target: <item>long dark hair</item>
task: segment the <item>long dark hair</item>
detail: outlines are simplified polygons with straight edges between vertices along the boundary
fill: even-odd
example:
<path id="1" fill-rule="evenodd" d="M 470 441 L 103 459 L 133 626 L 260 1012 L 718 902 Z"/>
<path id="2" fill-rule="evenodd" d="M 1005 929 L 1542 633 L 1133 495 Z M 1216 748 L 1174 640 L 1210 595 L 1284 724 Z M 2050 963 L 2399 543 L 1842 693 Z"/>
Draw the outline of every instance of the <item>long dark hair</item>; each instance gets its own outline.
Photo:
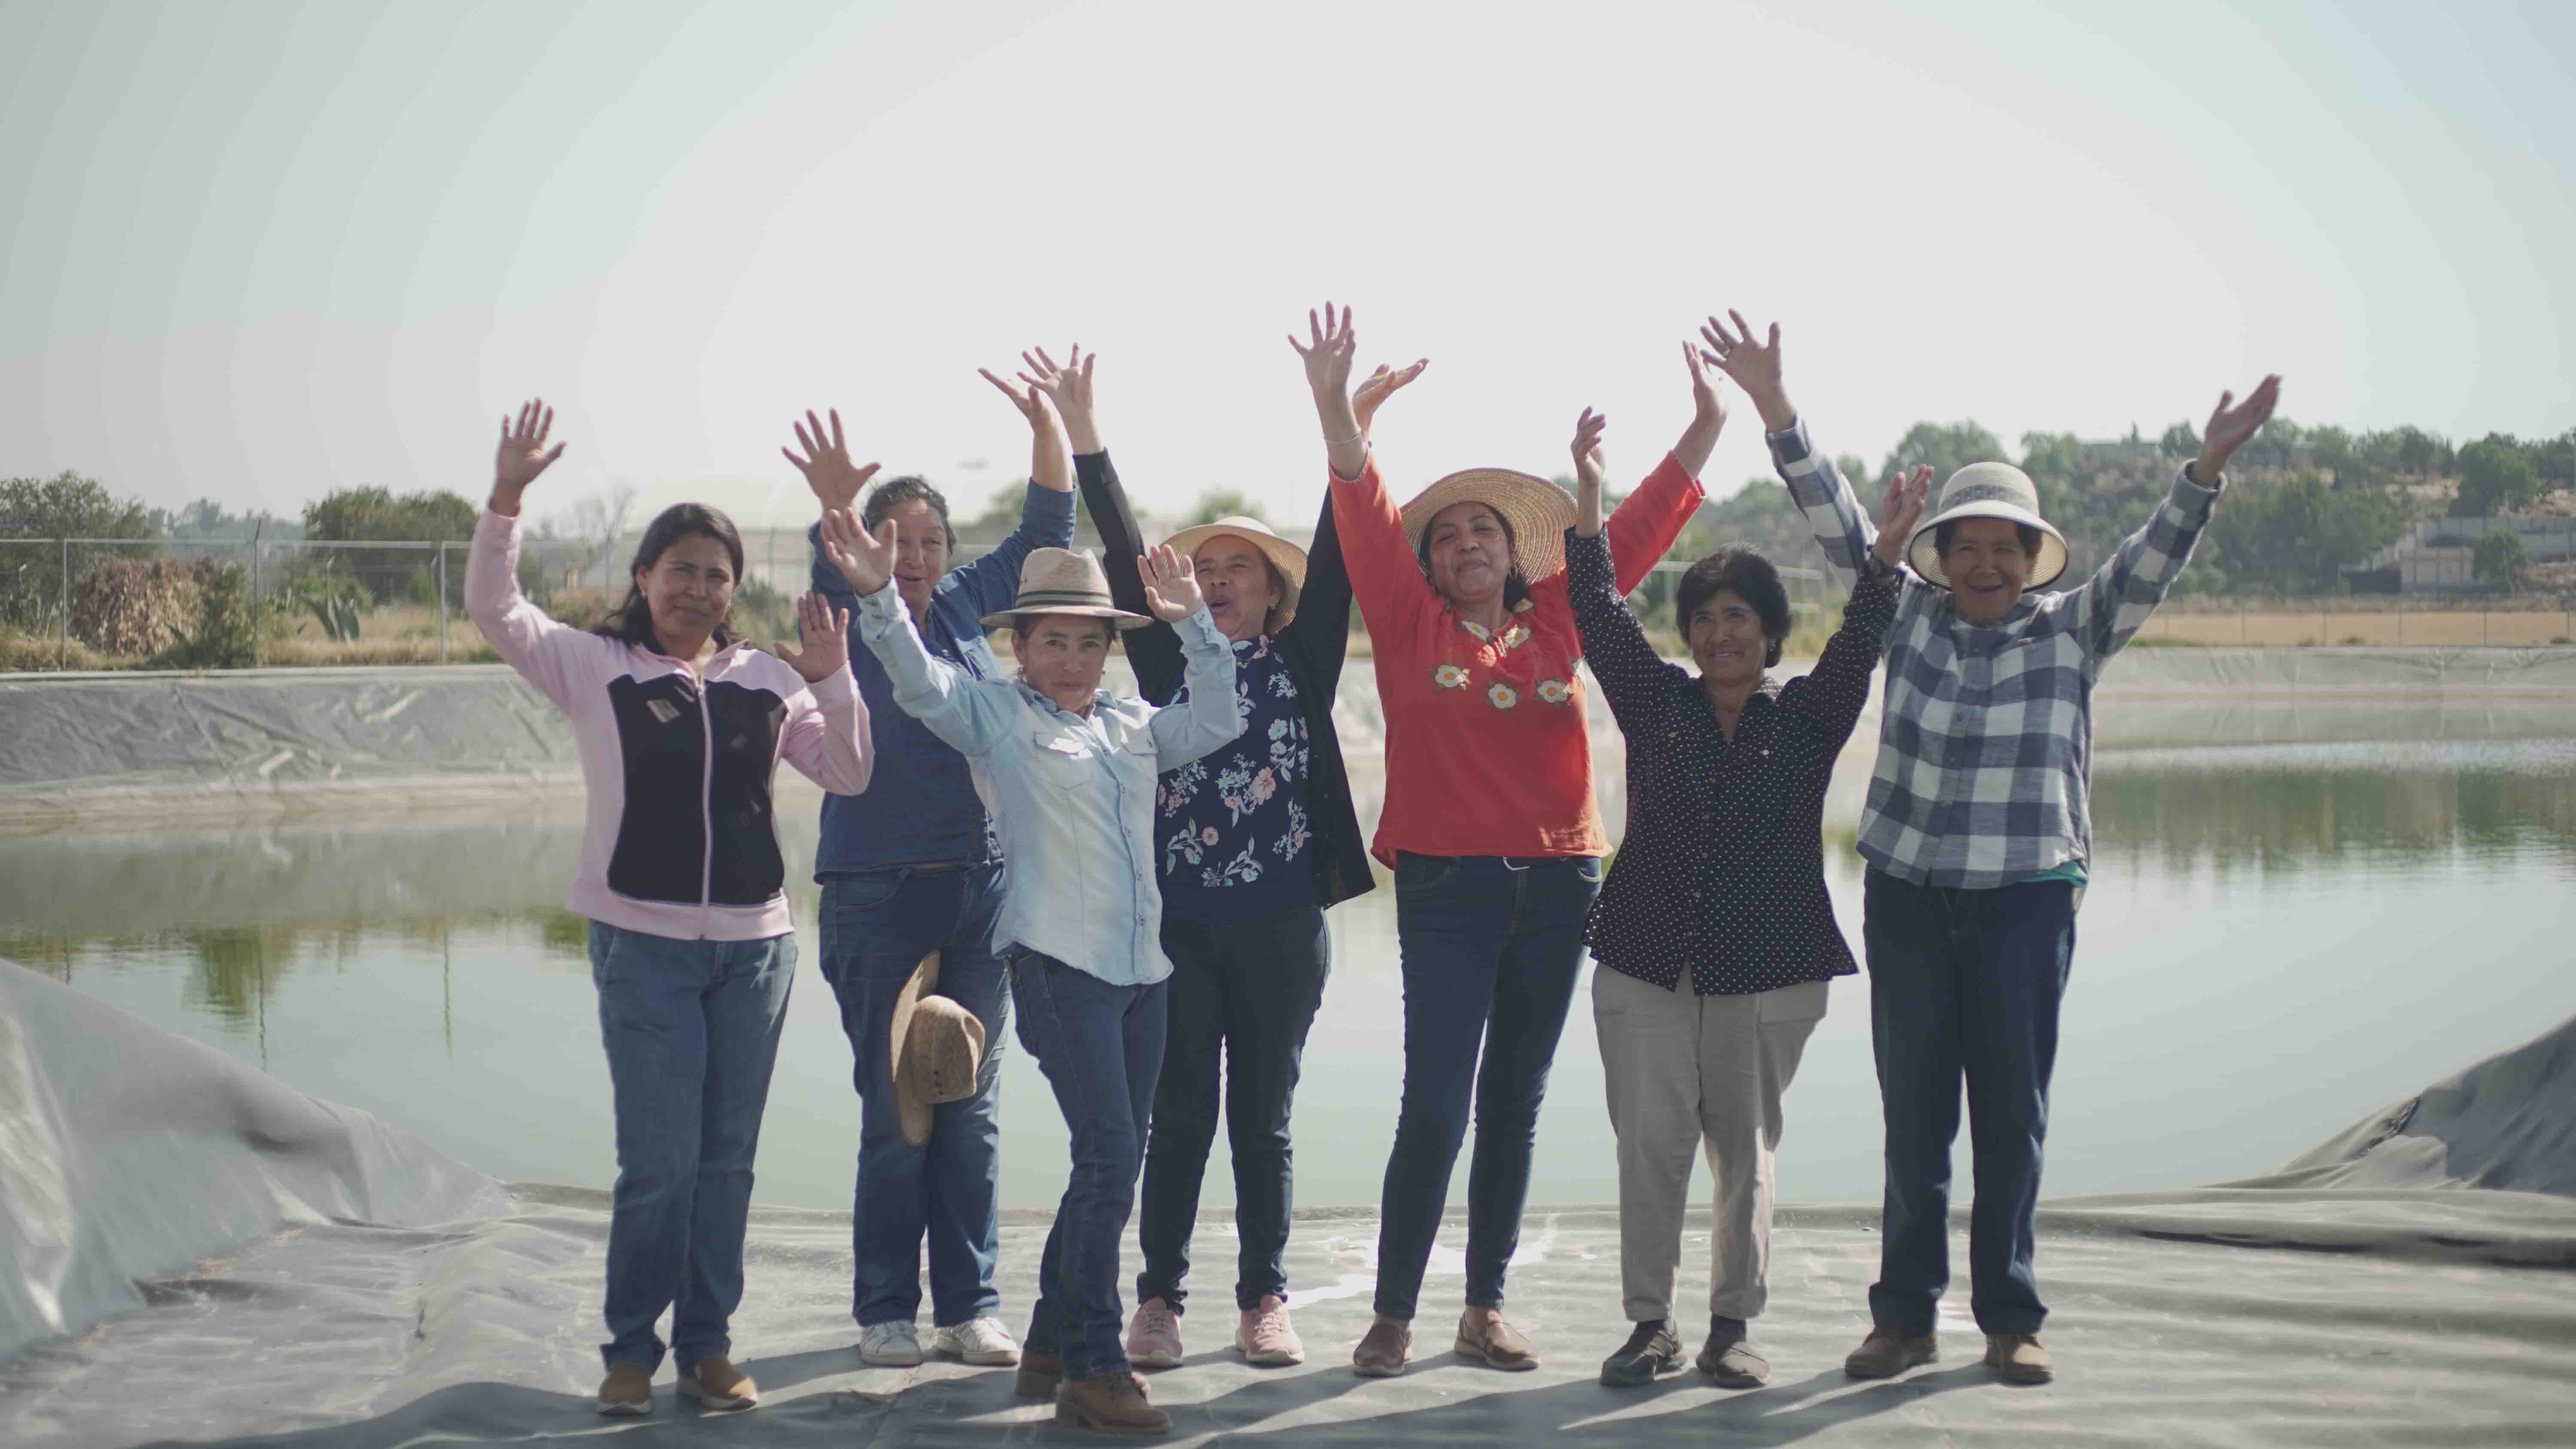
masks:
<path id="1" fill-rule="evenodd" d="M 1515 610 L 1531 593 L 1518 559 L 1516 532 L 1510 520 L 1501 509 L 1477 499 L 1460 499 L 1460 503 L 1473 502 L 1486 509 L 1495 519 L 1505 535 L 1510 556 L 1510 563 L 1503 590 L 1504 603 L 1507 610 Z M 1417 562 L 1426 580 L 1431 580 L 1430 549 L 1431 521 L 1427 519 L 1417 539 Z"/>
<path id="2" fill-rule="evenodd" d="M 686 503 L 671 506 L 656 517 L 644 532 L 629 571 L 630 589 L 625 599 L 592 631 L 596 634 L 667 654 L 654 629 L 649 604 L 633 580 L 634 574 L 651 570 L 664 552 L 684 536 L 699 535 L 715 540 L 727 549 L 737 586 L 742 582 L 745 555 L 738 531 L 724 512 L 702 504 Z M 724 620 L 719 622 L 711 638 L 720 650 L 739 640 Z"/>

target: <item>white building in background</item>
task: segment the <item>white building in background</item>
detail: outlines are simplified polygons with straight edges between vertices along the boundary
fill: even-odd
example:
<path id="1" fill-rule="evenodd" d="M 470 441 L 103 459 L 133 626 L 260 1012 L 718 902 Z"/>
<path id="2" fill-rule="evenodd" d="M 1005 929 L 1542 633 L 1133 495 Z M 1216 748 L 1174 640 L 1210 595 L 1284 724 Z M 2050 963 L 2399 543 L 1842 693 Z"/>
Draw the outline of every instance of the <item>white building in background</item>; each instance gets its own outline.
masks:
<path id="1" fill-rule="evenodd" d="M 2523 514 L 2480 518 L 2442 518 L 2421 525 L 2361 563 L 2340 568 L 2348 590 L 2353 593 L 2398 593 L 2464 591 L 2480 587 L 2474 568 L 2474 545 L 2490 532 L 2509 532 L 2519 535 L 2531 563 L 2547 563 L 2576 559 L 2576 516 Z"/>

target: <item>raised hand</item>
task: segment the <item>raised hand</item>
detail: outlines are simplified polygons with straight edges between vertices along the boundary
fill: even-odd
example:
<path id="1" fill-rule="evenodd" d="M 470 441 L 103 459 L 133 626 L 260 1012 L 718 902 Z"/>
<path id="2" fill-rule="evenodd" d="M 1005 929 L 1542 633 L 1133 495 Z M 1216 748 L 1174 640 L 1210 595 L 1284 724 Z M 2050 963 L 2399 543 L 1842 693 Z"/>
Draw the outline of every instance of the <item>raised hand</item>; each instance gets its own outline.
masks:
<path id="1" fill-rule="evenodd" d="M 1003 394 L 1023 416 L 1033 430 L 1043 430 L 1050 424 L 1048 406 L 1036 387 L 1017 388 L 988 369 L 978 368 L 978 374 Z"/>
<path id="2" fill-rule="evenodd" d="M 515 515 L 520 495 L 540 474 L 563 454 L 566 444 L 558 442 L 549 449 L 546 444 L 554 418 L 553 410 L 538 399 L 529 399 L 513 418 L 504 415 L 496 455 L 492 500 L 496 511 Z"/>
<path id="3" fill-rule="evenodd" d="M 1892 567 L 1898 564 L 1924 509 L 1933 475 L 1931 465 L 1916 465 L 1910 472 L 1901 470 L 1891 476 L 1879 512 L 1876 538 L 1870 552 L 1882 562 Z"/>
<path id="4" fill-rule="evenodd" d="M 855 512 L 845 507 L 825 510 L 821 523 L 821 538 L 827 558 L 839 569 L 855 593 L 863 597 L 882 591 L 892 580 L 895 560 L 895 522 L 889 518 L 880 523 L 873 536 L 862 527 Z"/>
<path id="5" fill-rule="evenodd" d="M 1359 385 L 1352 397 L 1352 406 L 1356 422 L 1363 433 L 1369 428 L 1377 411 L 1393 394 L 1412 382 L 1427 368 L 1428 358 L 1423 358 L 1398 371 L 1381 364 Z"/>
<path id="6" fill-rule="evenodd" d="M 1692 389 L 1695 419 L 1709 423 L 1714 427 L 1722 427 L 1727 415 L 1724 403 L 1718 392 L 1715 379 L 1704 365 L 1701 351 L 1686 339 L 1681 346 Z"/>
<path id="7" fill-rule="evenodd" d="M 1073 452 L 1081 455 L 1102 451 L 1093 404 L 1092 377 L 1098 354 L 1085 354 L 1077 343 L 1070 348 L 1066 362 L 1060 368 L 1043 347 L 1020 354 L 1026 369 L 1017 375 L 1022 382 L 1051 399 L 1071 438 Z"/>
<path id="8" fill-rule="evenodd" d="M 798 619 L 804 647 L 800 650 L 778 640 L 772 651 L 811 685 L 828 678 L 848 665 L 849 611 L 832 608 L 819 593 L 807 592 L 797 602 Z"/>
<path id="9" fill-rule="evenodd" d="M 1155 617 L 1167 623 L 1177 623 L 1201 609 L 1203 601 L 1191 561 L 1169 545 L 1155 546 L 1139 557 L 1148 607 Z"/>
<path id="10" fill-rule="evenodd" d="M 1777 432 L 1786 428 L 1796 417 L 1789 406 L 1782 374 L 1780 327 L 1770 323 L 1767 342 L 1756 342 L 1751 328 L 1738 311 L 1728 311 L 1734 330 L 1714 316 L 1708 317 L 1700 332 L 1708 347 L 1702 355 L 1706 361 L 1724 371 L 1754 401 L 1767 429 Z"/>
<path id="11" fill-rule="evenodd" d="M 1596 536 L 1604 526 L 1605 463 L 1599 442 L 1606 427 L 1606 417 L 1587 407 L 1580 416 L 1571 446 L 1577 477 L 1575 532 L 1584 537 Z"/>
<path id="12" fill-rule="evenodd" d="M 2206 486 L 2217 487 L 2226 464 L 2238 448 L 2252 437 L 2272 415 L 2278 400 L 2280 376 L 2267 374 L 2242 404 L 2233 404 L 2233 391 L 2224 391 L 2204 430 L 2201 451 L 2192 468 L 2194 478 Z"/>
<path id="13" fill-rule="evenodd" d="M 836 409 L 829 413 L 829 431 L 810 409 L 802 422 L 794 425 L 795 437 L 807 456 L 800 457 L 796 451 L 782 448 L 783 456 L 800 471 L 826 511 L 851 508 L 866 484 L 881 468 L 877 462 L 853 466 Z"/>
<path id="14" fill-rule="evenodd" d="M 1328 300 L 1319 319 L 1314 310 L 1309 313 L 1310 340 L 1302 344 L 1290 333 L 1288 340 L 1302 358 L 1309 386 L 1319 400 L 1328 397 L 1346 397 L 1356 344 L 1352 308 L 1339 308 Z"/>

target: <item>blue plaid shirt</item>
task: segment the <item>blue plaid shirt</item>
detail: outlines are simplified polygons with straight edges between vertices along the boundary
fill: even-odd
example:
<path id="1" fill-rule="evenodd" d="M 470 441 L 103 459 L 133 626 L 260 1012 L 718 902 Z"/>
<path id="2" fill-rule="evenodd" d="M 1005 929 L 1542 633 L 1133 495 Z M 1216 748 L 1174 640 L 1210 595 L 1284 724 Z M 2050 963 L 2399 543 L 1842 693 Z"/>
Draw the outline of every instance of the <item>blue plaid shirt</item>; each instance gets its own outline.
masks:
<path id="1" fill-rule="evenodd" d="M 1865 804 L 1857 849 L 1871 866 L 1916 884 L 1981 889 L 2013 884 L 2089 857 L 2089 773 L 2092 689 L 2101 667 L 2143 626 L 2185 564 L 2218 495 L 2182 473 L 2147 523 L 2117 546 L 2088 580 L 2070 591 L 2025 594 L 2002 622 L 1973 625 L 1958 614 L 1951 593 L 1906 571 L 1888 644 L 1880 748 Z M 1776 466 L 1830 563 L 1849 582 L 1876 537 L 1876 528 L 1830 459 L 1812 447 L 1802 420 L 1767 437 Z"/>

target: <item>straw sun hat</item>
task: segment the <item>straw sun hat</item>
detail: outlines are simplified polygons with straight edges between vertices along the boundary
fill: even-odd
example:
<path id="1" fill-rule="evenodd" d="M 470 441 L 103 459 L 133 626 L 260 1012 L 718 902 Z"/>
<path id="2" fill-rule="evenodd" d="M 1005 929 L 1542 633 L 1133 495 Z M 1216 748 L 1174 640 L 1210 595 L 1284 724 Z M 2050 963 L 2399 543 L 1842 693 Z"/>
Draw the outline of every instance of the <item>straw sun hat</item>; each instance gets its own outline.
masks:
<path id="1" fill-rule="evenodd" d="M 902 1137 L 907 1144 L 918 1147 L 930 1140 L 935 1105 L 966 1099 L 975 1093 L 986 1041 L 985 1027 L 975 1015 L 954 999 L 934 994 L 941 957 L 935 950 L 919 963 L 898 993 L 891 1020 L 889 1053 Z"/>
<path id="2" fill-rule="evenodd" d="M 1018 593 L 1011 608 L 985 616 L 978 623 L 987 628 L 1009 626 L 1025 614 L 1067 614 L 1108 619 L 1122 632 L 1156 622 L 1148 616 L 1117 609 L 1112 603 L 1107 577 L 1094 553 L 1046 547 L 1033 550 L 1024 562 Z"/>
<path id="3" fill-rule="evenodd" d="M 1277 632 L 1293 618 L 1309 562 L 1306 551 L 1272 531 L 1268 525 L 1248 517 L 1230 516 L 1176 532 L 1165 543 L 1186 558 L 1194 558 L 1196 550 L 1210 539 L 1228 535 L 1242 537 L 1256 547 L 1285 580 L 1281 600 L 1265 623 L 1265 631 Z"/>
<path id="4" fill-rule="evenodd" d="M 1452 473 L 1428 486 L 1401 509 L 1401 521 L 1418 557 L 1424 532 L 1442 510 L 1465 501 L 1485 504 L 1508 522 L 1512 533 L 1516 562 L 1525 581 L 1534 584 L 1554 575 L 1564 567 L 1563 533 L 1575 523 L 1574 500 L 1561 488 L 1541 478 L 1507 469 L 1479 468 Z"/>
<path id="5" fill-rule="evenodd" d="M 1907 540 L 1906 560 L 1923 579 L 1942 588 L 1951 588 L 1938 553 L 1936 530 L 1945 522 L 1969 518 L 1999 518 L 2040 531 L 2042 538 L 2024 587 L 2036 590 L 2056 581 L 2067 566 L 2067 549 L 2062 534 L 2039 515 L 2036 485 L 2022 469 L 2000 462 L 1979 462 L 1960 468 L 1943 484 L 1936 512 L 1921 521 Z"/>

